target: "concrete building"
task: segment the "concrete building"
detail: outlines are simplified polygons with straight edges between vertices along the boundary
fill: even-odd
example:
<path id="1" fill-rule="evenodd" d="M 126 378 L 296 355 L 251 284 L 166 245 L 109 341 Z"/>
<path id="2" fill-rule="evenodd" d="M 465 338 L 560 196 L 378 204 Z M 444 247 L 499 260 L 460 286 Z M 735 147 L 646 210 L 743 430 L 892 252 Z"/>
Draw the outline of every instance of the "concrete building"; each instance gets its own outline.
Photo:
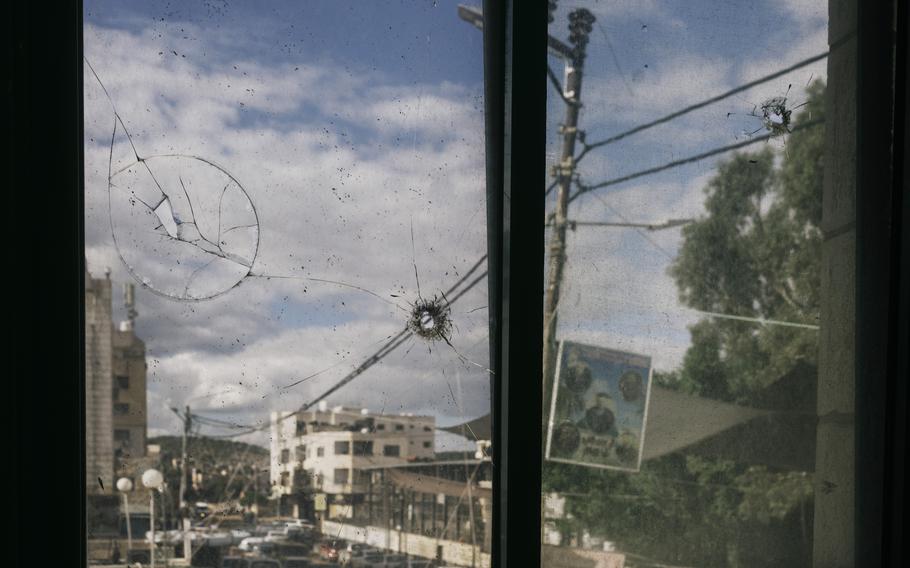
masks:
<path id="1" fill-rule="evenodd" d="M 115 488 L 116 481 L 120 476 L 130 477 L 138 487 L 138 472 L 152 465 L 141 461 L 146 452 L 146 377 L 145 344 L 133 333 L 133 320 L 136 314 L 132 306 L 132 285 L 126 286 L 127 307 L 130 320 L 115 328 L 113 323 L 112 284 L 108 272 L 104 278 L 93 278 L 86 268 L 85 275 L 85 445 L 87 505 L 86 522 L 90 538 L 117 535 L 121 500 Z"/>
<path id="2" fill-rule="evenodd" d="M 111 292 L 111 282 L 109 278 L 93 278 L 86 268 L 85 277 L 85 448 L 86 472 L 86 488 L 89 495 L 97 494 L 114 487 L 113 427 L 112 382 L 112 350 L 113 334 Z"/>
<path id="3" fill-rule="evenodd" d="M 370 479 L 369 471 L 375 468 L 434 459 L 435 417 L 406 414 L 394 415 L 370 413 L 366 409 L 339 407 L 330 409 L 322 403 L 318 409 L 299 413 L 287 412 L 275 412 L 271 414 L 270 476 L 274 494 L 280 496 L 326 494 L 328 503 L 326 517 L 350 517 L 356 504 L 363 502 L 363 496 L 367 493 Z M 311 503 L 312 499 L 298 499 L 298 504 Z M 312 511 L 308 508 L 303 515 L 308 516 Z"/>
<path id="4" fill-rule="evenodd" d="M 112 335 L 112 413 L 113 447 L 115 467 L 118 472 L 131 469 L 129 464 L 146 454 L 147 431 L 147 369 L 145 343 L 136 336 L 134 329 L 136 313 L 134 306 L 133 283 L 126 283 L 124 287 L 124 297 L 129 319 L 120 323 Z"/>

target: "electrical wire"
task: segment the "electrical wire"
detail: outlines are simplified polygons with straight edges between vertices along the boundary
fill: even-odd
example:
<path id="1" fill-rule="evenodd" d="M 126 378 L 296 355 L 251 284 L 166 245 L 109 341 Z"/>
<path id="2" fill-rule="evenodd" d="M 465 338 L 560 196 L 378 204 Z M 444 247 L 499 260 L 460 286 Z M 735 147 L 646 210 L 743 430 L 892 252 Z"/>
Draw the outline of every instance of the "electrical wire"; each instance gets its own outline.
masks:
<path id="1" fill-rule="evenodd" d="M 603 140 L 589 144 L 583 143 L 584 149 L 575 160 L 577 164 L 591 150 L 616 142 L 632 135 L 680 117 L 691 112 L 720 101 L 738 93 L 742 92 L 825 58 L 829 56 L 830 50 L 803 60 L 785 68 L 734 88 L 721 94 L 688 106 L 684 108 L 652 121 L 632 128 Z"/>
<path id="2" fill-rule="evenodd" d="M 306 410 L 345 386 L 406 342 L 413 334 L 406 328 L 393 336 L 381 347 L 353 370 L 320 394 L 302 405 L 297 410 L 278 417 L 273 424 L 278 424 Z M 487 276 L 488 271 L 484 270 L 480 273 L 462 289 L 457 289 L 474 274 L 487 259 L 487 255 L 483 254 L 472 266 L 469 270 L 444 293 L 450 305 L 455 302 Z M 211 436 L 209 437 L 230 438 L 244 436 L 270 428 L 273 423 L 271 422 L 257 427 L 252 427 L 249 431 L 219 436 Z"/>
<path id="3" fill-rule="evenodd" d="M 769 140 L 777 135 L 771 133 L 753 138 L 733 144 L 717 148 L 685 158 L 673 161 L 657 166 L 594 184 L 590 185 L 577 182 L 580 190 L 568 198 L 569 204 L 582 195 L 591 191 L 625 182 L 630 180 L 649 175 L 687 164 L 692 163 L 717 155 Z M 790 132 L 795 132 L 816 126 L 824 123 L 824 119 L 814 119 L 793 127 Z"/>

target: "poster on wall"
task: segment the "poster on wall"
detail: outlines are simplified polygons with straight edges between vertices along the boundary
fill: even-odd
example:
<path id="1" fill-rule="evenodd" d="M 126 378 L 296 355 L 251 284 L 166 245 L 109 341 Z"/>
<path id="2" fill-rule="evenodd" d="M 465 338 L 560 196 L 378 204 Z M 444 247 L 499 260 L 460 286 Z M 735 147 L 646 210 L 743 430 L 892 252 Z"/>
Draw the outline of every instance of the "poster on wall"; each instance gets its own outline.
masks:
<path id="1" fill-rule="evenodd" d="M 639 471 L 641 462 L 652 379 L 651 357 L 567 341 L 562 341 L 559 346 L 558 363 L 551 400 L 545 455 L 547 460 L 593 467 L 631 471 Z"/>

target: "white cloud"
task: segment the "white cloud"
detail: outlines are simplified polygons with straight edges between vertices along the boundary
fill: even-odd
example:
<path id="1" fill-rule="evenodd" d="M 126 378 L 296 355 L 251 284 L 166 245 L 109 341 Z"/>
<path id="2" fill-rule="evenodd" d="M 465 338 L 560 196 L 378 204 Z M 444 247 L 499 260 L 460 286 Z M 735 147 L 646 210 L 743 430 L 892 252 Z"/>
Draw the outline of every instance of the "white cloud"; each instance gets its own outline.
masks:
<path id="1" fill-rule="evenodd" d="M 825 0 L 772 0 L 775 7 L 788 13 L 792 19 L 807 26 L 814 26 L 821 22 L 826 22 L 828 17 L 828 2 Z"/>
<path id="2" fill-rule="evenodd" d="M 732 64 L 729 59 L 718 57 L 707 57 L 690 53 L 673 55 L 659 60 L 634 82 L 634 92 L 629 92 L 622 83 L 622 78 L 613 74 L 610 78 L 590 77 L 585 79 L 584 90 L 592 94 L 586 102 L 584 118 L 595 126 L 606 122 L 632 125 L 662 116 L 727 89 L 731 86 L 728 77 Z"/>
<path id="3" fill-rule="evenodd" d="M 386 77 L 343 74 L 320 64 L 272 67 L 251 61 L 208 61 L 200 57 L 215 34 L 193 29 L 198 48 L 185 58 L 158 52 L 152 32 L 136 33 L 88 26 L 85 54 L 103 81 L 141 156 L 193 153 L 219 164 L 245 187 L 259 214 L 262 238 L 254 269 L 259 274 L 320 278 L 360 286 L 388 299 L 388 303 L 354 288 L 310 280 L 250 278 L 226 295 L 206 302 L 181 303 L 140 290 L 138 332 L 146 341 L 149 354 L 149 418 L 153 433 L 176 425 L 167 406 L 195 399 L 194 406 L 249 424 L 266 419 L 270 410 L 295 408 L 337 380 L 404 325 L 406 301 L 416 298 L 413 262 L 418 266 L 424 296 L 448 287 L 485 252 L 484 204 L 483 118 L 479 90 L 452 84 L 397 84 Z M 489 379 L 484 369 L 460 359 L 458 353 L 481 366 L 487 366 L 486 311 L 468 312 L 487 303 L 484 281 L 453 306 L 455 348 L 410 342 L 329 400 L 453 417 L 481 415 L 488 407 Z M 111 241 L 107 200 L 107 175 L 113 119 L 112 108 L 91 73 L 86 68 L 86 257 L 94 274 L 109 266 L 116 283 L 129 279 Z M 449 384 L 457 375 L 465 386 L 458 406 L 450 402 Z M 277 387 L 322 369 L 325 373 L 284 392 Z M 151 275 L 153 283 L 168 278 L 167 269 Z"/>

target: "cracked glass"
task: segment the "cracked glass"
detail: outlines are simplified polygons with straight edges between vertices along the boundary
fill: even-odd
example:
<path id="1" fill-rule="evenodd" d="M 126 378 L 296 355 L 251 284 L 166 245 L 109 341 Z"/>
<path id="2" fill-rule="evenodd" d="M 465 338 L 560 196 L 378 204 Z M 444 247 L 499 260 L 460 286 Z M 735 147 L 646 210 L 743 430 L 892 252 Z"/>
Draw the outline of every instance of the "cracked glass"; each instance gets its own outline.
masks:
<path id="1" fill-rule="evenodd" d="M 853 434 L 853 203 L 855 171 L 855 40 L 849 2 L 830 7 L 825 0 L 715 3 L 603 2 L 549 1 L 546 263 L 544 318 L 544 432 L 541 536 L 543 566 L 848 566 L 853 560 L 854 463 Z"/>
<path id="2" fill-rule="evenodd" d="M 487 310 L 482 33 L 460 18 L 454 2 L 133 2 L 85 1 L 83 54 L 85 193 L 87 551 L 90 564 L 127 561 L 162 565 L 188 558 L 195 566 L 239 565 L 239 557 L 338 559 L 363 544 L 372 555 L 399 561 L 488 567 L 491 539 L 489 314 Z"/>

